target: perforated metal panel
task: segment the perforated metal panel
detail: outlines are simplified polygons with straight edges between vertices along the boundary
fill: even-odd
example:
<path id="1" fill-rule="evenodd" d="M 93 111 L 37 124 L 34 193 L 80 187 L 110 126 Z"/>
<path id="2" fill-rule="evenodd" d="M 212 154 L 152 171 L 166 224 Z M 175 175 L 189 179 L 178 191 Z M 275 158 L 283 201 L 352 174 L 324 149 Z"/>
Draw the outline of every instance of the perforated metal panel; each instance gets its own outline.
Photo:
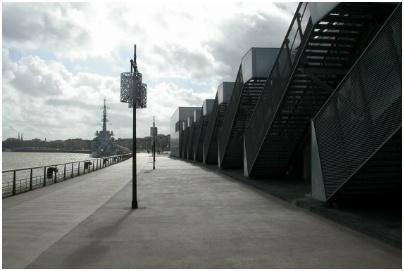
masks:
<path id="1" fill-rule="evenodd" d="M 326 197 L 330 199 L 372 159 L 377 153 L 396 133 L 401 132 L 402 101 L 402 59 L 401 50 L 402 46 L 401 9 L 400 5 L 381 30 L 321 110 L 313 120 L 317 139 Z M 369 190 L 369 183 L 363 182 L 357 189 Z M 378 173 L 384 173 L 383 167 L 379 168 Z M 378 189 L 374 182 L 373 188 Z M 372 175 L 367 178 L 372 180 Z"/>
<path id="2" fill-rule="evenodd" d="M 287 87 L 297 63 L 305 41 L 311 30 L 310 12 L 307 7 L 307 3 L 300 3 L 287 33 L 274 66 L 270 74 L 257 104 L 252 115 L 245 133 L 246 164 L 247 172 L 251 173 L 261 149 L 265 145 L 264 142 L 268 134 L 269 127 L 271 127 L 278 109 L 286 91 Z M 284 118 L 280 117 L 279 123 L 275 123 L 275 128 L 282 129 L 284 123 L 288 122 L 289 118 L 286 113 Z M 276 165 L 279 161 L 279 153 L 271 154 L 272 160 Z M 271 171 L 266 162 L 263 166 L 266 172 Z M 298 86 L 294 89 L 297 93 L 300 91 L 305 91 Z M 306 78 L 295 78 L 298 80 L 306 80 Z M 275 144 L 276 148 L 280 144 Z M 299 116 L 296 121 L 299 121 Z M 282 133 L 282 130 L 277 133 Z M 286 144 L 288 147 L 290 144 Z"/>
<path id="3" fill-rule="evenodd" d="M 193 145 L 194 145 L 195 136 L 195 132 L 197 125 L 197 123 L 193 121 L 193 117 L 191 117 L 188 119 L 192 121 L 189 123 L 189 127 L 187 145 L 187 155 L 185 158 L 189 159 L 193 159 L 194 155 Z"/>
<path id="4" fill-rule="evenodd" d="M 276 63 L 268 79 L 245 133 L 245 172 L 250 176 L 283 175 L 287 173 L 305 137 L 309 131 L 310 120 L 314 117 L 369 43 L 394 9 L 397 4 L 385 3 L 347 3 L 343 2 L 338 5 L 314 26 L 311 21 L 307 3 L 300 4 L 284 41 Z"/>
<path id="5" fill-rule="evenodd" d="M 129 108 L 133 108 L 133 103 L 136 102 L 136 108 L 146 108 L 147 104 L 147 85 L 142 83 L 142 74 L 138 72 L 126 72 L 121 74 L 121 89 L 120 102 L 124 102 L 129 104 Z"/>
<path id="6" fill-rule="evenodd" d="M 242 168 L 243 155 L 243 151 L 242 139 L 247 125 L 250 119 L 253 110 L 260 96 L 267 78 L 250 78 L 252 79 L 244 83 L 243 78 L 244 78 L 241 65 L 233 88 L 233 93 L 227 106 L 226 114 L 224 117 L 222 129 L 218 139 L 219 165 L 226 168 Z"/>
<path id="7" fill-rule="evenodd" d="M 217 163 L 217 135 L 221 127 L 222 119 L 226 110 L 227 104 L 226 102 L 219 106 L 218 99 L 218 94 L 217 92 L 214 102 L 210 119 L 208 124 L 207 124 L 205 136 L 203 142 L 203 162 L 207 164 L 212 164 Z"/>
<path id="8" fill-rule="evenodd" d="M 202 109 L 201 114 L 201 115 L 199 119 L 198 128 L 196 132 L 196 136 L 194 146 L 194 160 L 199 162 L 203 162 L 203 143 L 206 131 L 210 118 L 211 114 L 204 114 Z"/>

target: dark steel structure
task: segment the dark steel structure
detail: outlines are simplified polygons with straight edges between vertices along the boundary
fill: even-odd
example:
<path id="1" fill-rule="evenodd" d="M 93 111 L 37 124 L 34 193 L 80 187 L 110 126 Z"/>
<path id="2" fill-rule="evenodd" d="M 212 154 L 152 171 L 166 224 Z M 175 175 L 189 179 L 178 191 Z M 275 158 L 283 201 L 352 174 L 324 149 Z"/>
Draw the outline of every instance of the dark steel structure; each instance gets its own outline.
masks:
<path id="1" fill-rule="evenodd" d="M 172 116 L 170 120 L 170 138 L 171 156 L 178 157 L 183 157 L 183 149 L 185 148 L 184 141 L 186 141 L 186 138 L 184 138 L 184 128 L 185 123 L 187 124 L 188 117 L 193 116 L 195 110 L 200 108 L 198 107 L 179 107 Z"/>
<path id="2" fill-rule="evenodd" d="M 284 41 L 277 59 L 254 111 L 244 137 L 244 143 L 245 159 L 244 170 L 246 176 L 278 176 L 287 174 L 292 164 L 303 162 L 294 160 L 308 143 L 310 121 L 320 109 L 364 50 L 391 13 L 396 5 L 383 3 L 342 3 L 300 3 Z"/>
<path id="3" fill-rule="evenodd" d="M 194 144 L 194 160 L 200 162 L 204 161 L 203 160 L 203 143 L 206 131 L 207 126 L 210 120 L 212 109 L 213 109 L 214 99 L 208 99 L 204 101 L 202 108 L 201 114 L 199 118 L 198 128 L 197 128 L 195 141 Z"/>
<path id="4" fill-rule="evenodd" d="M 228 111 L 224 117 L 222 129 L 218 139 L 218 164 L 220 168 L 243 168 L 243 136 L 247 125 L 249 121 L 254 108 L 260 96 L 269 73 L 279 52 L 279 49 L 269 48 L 251 48 L 242 59 L 234 86 L 233 93 L 229 101 L 227 109 Z"/>
<path id="5" fill-rule="evenodd" d="M 194 148 L 198 126 L 201 115 L 202 108 L 194 110 L 193 116 L 189 117 L 188 118 L 188 127 L 189 131 L 188 135 L 187 152 L 187 156 L 183 158 L 186 158 L 190 160 L 194 160 L 194 156 L 195 156 L 194 152 Z"/>
<path id="6" fill-rule="evenodd" d="M 232 95 L 232 92 L 234 87 L 234 83 L 230 82 L 223 82 L 218 88 L 215 100 L 213 105 L 212 114 L 210 120 L 206 129 L 205 137 L 203 143 L 203 162 L 207 164 L 217 164 L 218 158 L 218 139 L 227 107 L 229 100 Z"/>
<path id="7" fill-rule="evenodd" d="M 373 2 L 369 3 L 311 3 L 299 3 L 299 5 L 280 49 L 252 48 L 243 58 L 229 98 L 225 102 L 220 100 L 217 93 L 215 100 L 205 100 L 199 117 L 190 117 L 181 135 L 186 151 L 182 154 L 186 158 L 209 164 L 217 164 L 222 169 L 244 169 L 245 176 L 263 178 L 268 182 L 274 177 L 296 176 L 311 182 L 311 198 L 328 203 L 336 201 L 401 199 L 402 189 L 402 28 L 402 3 Z"/>
<path id="8" fill-rule="evenodd" d="M 312 197 L 323 201 L 371 198 L 373 199 L 390 197 L 396 195 L 395 199 L 401 199 L 402 183 L 401 171 L 402 167 L 402 147 L 401 143 L 402 133 L 402 58 L 401 45 L 402 41 L 401 6 L 399 6 L 391 16 L 324 106 L 312 121 Z"/>

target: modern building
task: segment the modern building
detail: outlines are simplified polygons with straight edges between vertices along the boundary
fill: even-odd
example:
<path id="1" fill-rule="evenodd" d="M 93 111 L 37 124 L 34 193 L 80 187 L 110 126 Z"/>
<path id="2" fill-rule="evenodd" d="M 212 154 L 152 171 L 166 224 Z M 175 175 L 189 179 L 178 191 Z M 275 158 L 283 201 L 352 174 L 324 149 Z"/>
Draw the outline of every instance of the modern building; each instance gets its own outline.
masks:
<path id="1" fill-rule="evenodd" d="M 295 177 L 311 185 L 311 198 L 327 203 L 338 201 L 401 200 L 402 191 L 402 6 L 399 2 L 343 3 L 299 3 L 288 31 L 280 48 L 253 48 L 243 57 L 230 96 L 220 103 L 219 92 L 207 111 L 204 103 L 194 141 L 194 161 L 217 165 L 224 170 L 230 168 L 243 170 L 245 176 L 269 182 L 274 179 L 280 180 Z M 186 142 L 192 137 L 184 131 L 182 139 Z M 177 121 L 178 117 L 171 121 L 173 126 Z"/>
<path id="2" fill-rule="evenodd" d="M 223 82 L 218 88 L 215 100 L 213 105 L 212 112 L 211 120 L 208 124 L 205 137 L 203 143 L 203 162 L 207 164 L 217 164 L 218 158 L 218 137 L 220 133 L 222 127 L 223 119 L 225 115 L 227 108 L 228 103 L 232 94 L 234 87 L 234 82 Z"/>
<path id="3" fill-rule="evenodd" d="M 220 168 L 243 168 L 243 138 L 246 127 L 251 117 L 252 113 L 259 98 L 266 82 L 268 75 L 271 71 L 279 52 L 279 48 L 251 48 L 242 59 L 235 83 L 234 94 L 230 97 L 228 107 L 228 112 L 224 117 L 222 129 L 218 139 L 218 164 Z"/>
<path id="4" fill-rule="evenodd" d="M 170 141 L 171 141 L 170 145 L 171 149 L 171 156 L 177 157 L 181 157 L 182 146 L 184 129 L 187 128 L 188 121 L 188 117 L 192 117 L 195 110 L 200 109 L 200 107 L 179 107 L 172 116 L 170 120 L 170 133 L 171 137 Z"/>
<path id="5" fill-rule="evenodd" d="M 206 132 L 206 130 L 210 120 L 213 107 L 214 103 L 214 99 L 206 99 L 203 103 L 200 118 L 199 116 L 199 121 L 198 128 L 196 132 L 196 136 L 194 144 L 194 160 L 199 162 L 203 162 L 203 144 Z"/>

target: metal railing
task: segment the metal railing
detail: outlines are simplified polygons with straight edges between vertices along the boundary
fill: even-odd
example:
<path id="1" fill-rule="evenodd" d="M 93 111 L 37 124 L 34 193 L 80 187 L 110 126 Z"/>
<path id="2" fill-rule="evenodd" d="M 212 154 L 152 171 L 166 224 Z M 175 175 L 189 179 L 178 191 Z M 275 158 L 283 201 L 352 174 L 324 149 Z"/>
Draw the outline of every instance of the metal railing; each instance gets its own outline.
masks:
<path id="1" fill-rule="evenodd" d="M 231 139 L 232 131 L 235 124 L 234 124 L 241 99 L 243 92 L 243 83 L 242 66 L 240 65 L 236 80 L 233 88 L 232 97 L 231 95 L 226 112 L 227 111 L 224 117 L 222 129 L 218 139 L 218 145 L 219 159 L 223 160 L 224 155 L 228 144 Z M 240 138 L 242 140 L 242 134 Z"/>
<path id="2" fill-rule="evenodd" d="M 274 118 L 281 101 L 287 90 L 288 83 L 298 63 L 308 35 L 312 28 L 312 23 L 310 19 L 310 12 L 308 7 L 308 3 L 300 3 L 294 16 L 291 24 L 281 47 L 274 65 L 271 71 L 260 98 L 253 112 L 245 132 L 245 146 L 247 158 L 247 168 L 249 173 L 251 171 L 268 131 L 268 128 Z"/>
<path id="3" fill-rule="evenodd" d="M 43 166 L 5 170 L 2 171 L 2 198 L 13 196 L 25 192 L 40 188 L 52 184 L 76 177 L 123 161 L 132 157 L 132 154 L 126 154 L 122 155 L 119 155 L 107 157 L 87 159 L 82 161 L 77 161 L 60 164 L 55 164 Z"/>
<path id="4" fill-rule="evenodd" d="M 209 152 L 211 148 L 211 144 L 213 144 L 212 139 L 216 121 L 217 121 L 219 114 L 218 93 L 216 93 L 216 97 L 215 98 L 211 115 L 209 122 L 206 129 L 205 136 L 203 142 L 203 162 L 207 164 L 207 159 Z M 216 147 L 218 146 L 213 146 Z"/>
<path id="5" fill-rule="evenodd" d="M 196 122 L 192 122 L 189 128 L 188 140 L 187 147 L 187 156 L 183 158 L 185 158 L 191 160 L 195 159 L 194 158 L 194 145 L 196 134 L 197 127 L 198 123 Z"/>
<path id="6" fill-rule="evenodd" d="M 202 109 L 201 114 L 201 115 L 199 119 L 198 128 L 196 132 L 196 136 L 194 144 L 194 160 L 200 162 L 204 161 L 203 160 L 203 142 L 205 135 L 207 126 L 209 122 L 211 114 L 203 115 L 203 111 Z"/>

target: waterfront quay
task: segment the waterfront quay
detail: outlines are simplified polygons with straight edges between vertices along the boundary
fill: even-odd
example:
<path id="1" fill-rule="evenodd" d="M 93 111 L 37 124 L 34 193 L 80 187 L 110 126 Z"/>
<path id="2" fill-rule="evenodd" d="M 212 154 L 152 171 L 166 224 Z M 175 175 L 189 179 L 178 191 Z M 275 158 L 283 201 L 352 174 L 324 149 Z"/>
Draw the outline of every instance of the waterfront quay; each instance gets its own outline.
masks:
<path id="1" fill-rule="evenodd" d="M 132 191 L 131 176 L 131 160 L 40 189 L 3 199 L 3 243 L 2 268 L 9 268 L 200 268 L 402 268 L 402 254 L 400 249 L 370 237 L 297 206 L 241 181 L 202 165 L 158 155 L 154 171 L 152 157 L 146 154 L 138 154 L 138 209 L 131 209 Z"/>

